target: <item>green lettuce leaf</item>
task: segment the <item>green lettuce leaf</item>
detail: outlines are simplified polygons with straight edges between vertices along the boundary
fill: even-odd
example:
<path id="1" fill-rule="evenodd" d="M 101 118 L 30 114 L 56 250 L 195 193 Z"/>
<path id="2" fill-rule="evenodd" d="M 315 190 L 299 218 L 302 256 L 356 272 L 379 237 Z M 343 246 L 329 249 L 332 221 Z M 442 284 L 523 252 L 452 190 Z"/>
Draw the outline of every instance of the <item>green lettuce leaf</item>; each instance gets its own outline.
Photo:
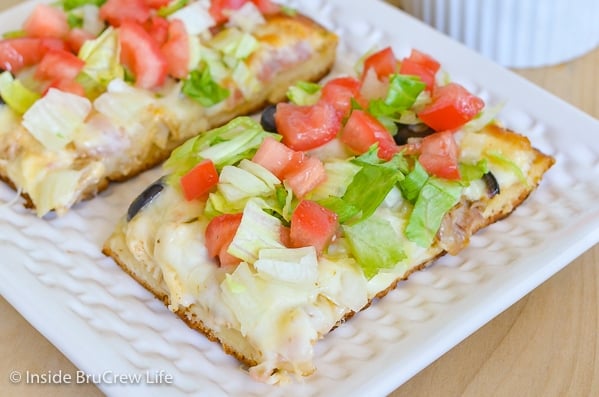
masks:
<path id="1" fill-rule="evenodd" d="M 390 269 L 397 265 L 397 263 L 406 258 L 406 256 L 399 242 L 401 239 L 392 226 L 387 220 L 377 216 L 373 216 L 359 223 L 350 226 L 346 225 L 341 226 L 348 242 L 350 250 L 353 255 L 362 268 L 366 277 L 370 279 L 374 276 L 382 269 Z"/>
<path id="2" fill-rule="evenodd" d="M 118 31 L 109 26 L 97 39 L 86 41 L 82 46 L 77 56 L 86 63 L 76 79 L 84 87 L 87 97 L 93 99 L 105 91 L 109 83 L 115 79 L 124 77 L 124 69 L 120 63 L 119 54 L 119 48 Z"/>
<path id="3" fill-rule="evenodd" d="M 170 182 L 177 180 L 203 159 L 211 159 L 219 171 L 226 165 L 236 164 L 243 159 L 250 159 L 267 135 L 279 140 L 281 135 L 265 132 L 257 121 L 249 117 L 239 117 L 221 127 L 208 131 L 190 139 L 173 151 L 171 155 L 164 165 L 165 169 L 171 172 Z"/>
<path id="4" fill-rule="evenodd" d="M 319 100 L 321 92 L 321 86 L 315 83 L 303 81 L 300 81 L 294 85 L 289 87 L 286 94 L 288 99 L 293 103 L 299 105 L 310 105 L 314 104 Z"/>
<path id="5" fill-rule="evenodd" d="M 413 169 L 406 175 L 405 179 L 399 182 L 398 185 L 401 191 L 404 198 L 412 203 L 415 202 L 422 188 L 426 183 L 429 177 L 428 173 L 426 171 L 418 161 L 416 161 Z"/>
<path id="6" fill-rule="evenodd" d="M 431 245 L 444 217 L 447 212 L 457 204 L 461 196 L 462 191 L 462 187 L 460 183 L 439 179 L 434 177 L 430 177 L 421 189 L 407 224 L 405 231 L 406 237 L 411 241 L 425 248 Z"/>
<path id="7" fill-rule="evenodd" d="M 69 11 L 83 6 L 86 5 L 94 5 L 98 7 L 102 6 L 106 1 L 107 0 L 63 0 L 58 3 L 62 5 L 62 6 L 65 11 Z"/>
<path id="8" fill-rule="evenodd" d="M 168 5 L 163 6 L 157 10 L 157 15 L 161 16 L 162 17 L 167 17 L 172 14 L 186 6 L 188 2 L 188 0 L 174 0 L 167 4 Z"/>
<path id="9" fill-rule="evenodd" d="M 0 95 L 6 104 L 17 113 L 23 115 L 41 96 L 37 93 L 30 90 L 22 84 L 20 80 L 14 79 L 12 75 L 8 70 L 0 74 Z"/>
<path id="10" fill-rule="evenodd" d="M 219 103 L 228 98 L 230 94 L 229 90 L 219 85 L 212 77 L 210 73 L 210 69 L 207 65 L 200 69 L 191 71 L 188 79 L 185 79 L 183 84 L 182 91 L 185 95 L 199 103 L 205 107 L 209 107 Z"/>
<path id="11" fill-rule="evenodd" d="M 402 180 L 405 176 L 401 169 L 406 169 L 405 159 L 400 155 L 396 156 L 391 160 L 386 162 L 379 159 L 376 153 L 376 145 L 367 152 L 352 161 L 353 163 L 359 165 L 360 169 L 354 176 L 342 197 L 331 197 L 318 201 L 322 205 L 338 214 L 340 223 L 355 223 L 360 222 L 372 215 L 398 181 Z"/>

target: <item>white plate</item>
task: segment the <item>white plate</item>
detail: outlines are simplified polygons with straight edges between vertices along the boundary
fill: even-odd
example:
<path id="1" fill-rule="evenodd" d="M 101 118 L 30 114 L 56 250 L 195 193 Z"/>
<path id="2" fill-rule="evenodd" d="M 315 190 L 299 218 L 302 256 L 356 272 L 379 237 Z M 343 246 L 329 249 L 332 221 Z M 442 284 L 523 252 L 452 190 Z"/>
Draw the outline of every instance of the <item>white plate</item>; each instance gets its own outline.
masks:
<path id="1" fill-rule="evenodd" d="M 61 219 L 39 220 L 19 206 L 0 208 L 0 280 L 0 292 L 22 315 L 88 375 L 104 381 L 98 386 L 109 396 L 181 395 L 232 396 L 371 396 L 386 395 L 599 241 L 599 148 L 597 137 L 599 122 L 384 3 L 359 0 L 296 0 L 288 2 L 340 34 L 339 70 L 352 64 L 365 50 L 392 44 L 399 57 L 407 54 L 412 46 L 431 54 L 440 60 L 453 79 L 466 85 L 490 103 L 506 103 L 501 117 L 509 127 L 528 135 L 537 147 L 557 158 L 557 165 L 548 173 L 539 190 L 511 216 L 474 236 L 470 247 L 457 257 L 445 257 L 427 270 L 413 275 L 385 298 L 340 327 L 316 345 L 317 372 L 303 382 L 277 387 L 254 383 L 234 359 L 224 354 L 220 347 L 190 329 L 100 253 L 100 247 L 132 198 L 161 172 L 155 169 L 129 182 L 112 186 L 97 199 L 80 204 Z M 16 27 L 31 3 L 0 15 L 0 26 Z M 114 384 L 117 374 L 140 377 L 141 385 Z M 173 384 L 149 384 L 161 371 L 173 377 Z M 0 198 L 7 202 L 15 193 L 2 185 Z"/>

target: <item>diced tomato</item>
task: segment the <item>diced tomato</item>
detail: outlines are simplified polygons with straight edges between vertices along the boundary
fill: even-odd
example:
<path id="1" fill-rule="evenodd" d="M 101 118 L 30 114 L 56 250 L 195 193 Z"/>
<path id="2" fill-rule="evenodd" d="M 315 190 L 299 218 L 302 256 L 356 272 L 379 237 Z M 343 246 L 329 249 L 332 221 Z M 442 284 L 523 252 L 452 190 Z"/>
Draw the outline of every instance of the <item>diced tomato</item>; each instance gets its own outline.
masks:
<path id="1" fill-rule="evenodd" d="M 435 86 L 435 77 L 437 72 L 440 68 L 440 63 L 430 56 L 417 50 L 413 49 L 409 57 L 405 58 L 401 63 L 399 73 L 402 74 L 419 76 L 426 85 L 427 90 L 432 91 Z"/>
<path id="2" fill-rule="evenodd" d="M 64 38 L 67 34 L 69 30 L 69 27 L 66 14 L 61 9 L 42 3 L 37 5 L 29 16 L 25 21 L 23 25 L 23 29 L 28 37 L 45 37 Z"/>
<path id="3" fill-rule="evenodd" d="M 417 114 L 420 119 L 430 127 L 437 131 L 454 130 L 460 127 L 475 117 L 484 108 L 484 103 L 482 99 L 472 94 L 462 86 L 456 83 L 451 83 L 444 86 L 438 87 L 434 91 L 431 104 L 427 105 L 424 109 Z"/>
<path id="4" fill-rule="evenodd" d="M 121 62 L 131 70 L 136 78 L 135 86 L 148 89 L 156 87 L 162 84 L 166 78 L 168 72 L 166 60 L 155 40 L 147 33 L 141 25 L 131 21 L 124 21 L 119 30 L 119 38 L 121 49 Z"/>
<path id="5" fill-rule="evenodd" d="M 307 157 L 306 153 L 302 151 L 292 151 L 291 157 L 283 169 L 281 173 L 284 180 L 288 175 L 295 173 L 304 168 L 302 164 Z"/>
<path id="6" fill-rule="evenodd" d="M 169 34 L 169 21 L 165 18 L 156 15 L 152 15 L 143 25 L 146 30 L 154 39 L 159 45 L 163 45 L 167 41 Z"/>
<path id="7" fill-rule="evenodd" d="M 280 179 L 283 180 L 283 172 L 289 164 L 294 155 L 294 151 L 283 144 L 272 138 L 268 137 L 264 139 L 264 140 L 251 160 L 267 169 Z"/>
<path id="8" fill-rule="evenodd" d="M 281 6 L 278 4 L 274 3 L 270 0 L 252 0 L 252 1 L 262 13 L 266 15 L 273 14 L 277 13 L 281 11 Z"/>
<path id="9" fill-rule="evenodd" d="M 432 175 L 446 179 L 455 180 L 460 179 L 460 175 L 458 165 L 458 147 L 454 138 L 454 134 L 450 131 L 444 131 L 429 135 L 422 139 L 421 146 L 421 153 L 418 160 L 427 172 Z"/>
<path id="10" fill-rule="evenodd" d="M 242 7 L 248 0 L 211 0 L 209 11 L 216 23 L 225 23 L 228 19 L 228 11 L 236 10 Z"/>
<path id="11" fill-rule="evenodd" d="M 329 81 L 322 87 L 321 94 L 321 100 L 330 103 L 336 109 L 338 117 L 341 119 L 349 114 L 351 107 L 351 101 L 353 97 L 359 104 L 365 107 L 368 103 L 361 96 L 360 91 L 361 85 L 360 81 L 352 77 L 339 77 Z"/>
<path id="12" fill-rule="evenodd" d="M 165 6 L 169 4 L 171 0 L 144 0 L 145 4 L 150 8 L 154 9 L 158 9 Z"/>
<path id="13" fill-rule="evenodd" d="M 181 79 L 187 77 L 189 70 L 190 55 L 189 38 L 184 23 L 178 19 L 174 19 L 170 24 L 168 31 L 168 38 L 166 42 L 162 47 L 161 50 L 167 62 L 168 73 L 173 77 Z"/>
<path id="14" fill-rule="evenodd" d="M 241 262 L 241 260 L 228 253 L 227 250 L 236 233 L 242 218 L 242 213 L 238 213 L 236 214 L 225 214 L 217 216 L 210 221 L 205 232 L 206 248 L 210 257 L 218 257 L 221 266 L 235 265 Z"/>
<path id="15" fill-rule="evenodd" d="M 297 156 L 302 159 L 298 161 L 291 161 L 292 167 L 288 166 L 284 173 L 284 181 L 291 189 L 296 196 L 301 198 L 318 186 L 320 184 L 326 180 L 326 172 L 323 164 L 320 159 L 314 157 L 304 156 Z M 304 153 L 298 152 L 299 155 Z"/>
<path id="16" fill-rule="evenodd" d="M 94 39 L 96 37 L 92 33 L 80 28 L 72 28 L 68 33 L 65 39 L 66 44 L 71 51 L 75 53 L 78 53 L 81 47 L 85 41 Z"/>
<path id="17" fill-rule="evenodd" d="M 302 200 L 293 212 L 290 223 L 290 246 L 295 248 L 310 246 L 314 246 L 318 254 L 321 254 L 330 243 L 335 235 L 339 226 L 337 214 L 323 207 L 314 201 L 306 200 Z"/>
<path id="18" fill-rule="evenodd" d="M 339 118 L 333 105 L 320 100 L 317 104 L 308 106 L 302 106 L 289 103 L 278 103 L 275 115 L 275 122 L 277 127 L 277 131 L 283 136 L 283 143 L 295 150 L 309 150 L 320 146 L 334 139 L 340 129 L 341 123 Z"/>
<path id="19" fill-rule="evenodd" d="M 190 201 L 203 196 L 211 190 L 218 182 L 219 176 L 214 164 L 211 160 L 205 159 L 198 164 L 184 175 L 183 176 L 180 181 L 184 196 L 186 200 Z"/>
<path id="20" fill-rule="evenodd" d="M 50 88 L 55 88 L 64 92 L 75 94 L 80 96 L 85 97 L 85 90 L 83 86 L 75 80 L 69 79 L 57 79 L 52 82 L 47 88 L 43 94 L 45 95 Z"/>
<path id="21" fill-rule="evenodd" d="M 393 138 L 383 125 L 375 118 L 369 114 L 361 110 L 354 110 L 342 130 L 341 135 L 341 141 L 347 145 L 351 150 L 359 154 L 366 153 L 373 144 L 378 143 L 378 156 L 382 159 L 389 160 L 400 150 Z"/>
<path id="22" fill-rule="evenodd" d="M 289 247 L 291 246 L 290 233 L 290 228 L 282 225 L 281 226 L 279 235 L 280 241 L 285 247 Z"/>
<path id="23" fill-rule="evenodd" d="M 24 67 L 31 66 L 38 63 L 43 57 L 47 51 L 54 49 L 58 50 L 66 48 L 64 41 L 54 38 L 35 38 L 25 37 L 19 38 L 7 39 L 0 41 L 0 68 L 15 73 L 19 72 Z"/>
<path id="24" fill-rule="evenodd" d="M 398 72 L 398 62 L 391 47 L 387 47 L 369 56 L 365 60 L 361 80 L 363 80 L 368 70 L 372 68 L 376 73 L 379 80 L 385 80 L 391 74 Z"/>
<path id="25" fill-rule="evenodd" d="M 51 50 L 46 53 L 37 67 L 35 75 L 36 78 L 42 80 L 74 80 L 84 66 L 85 62 L 70 52 L 63 50 Z"/>
<path id="26" fill-rule="evenodd" d="M 147 22 L 151 15 L 151 10 L 144 0 L 109 0 L 100 7 L 100 18 L 106 21 L 111 25 L 117 27 L 121 25 L 124 21 L 129 20 L 141 23 Z"/>

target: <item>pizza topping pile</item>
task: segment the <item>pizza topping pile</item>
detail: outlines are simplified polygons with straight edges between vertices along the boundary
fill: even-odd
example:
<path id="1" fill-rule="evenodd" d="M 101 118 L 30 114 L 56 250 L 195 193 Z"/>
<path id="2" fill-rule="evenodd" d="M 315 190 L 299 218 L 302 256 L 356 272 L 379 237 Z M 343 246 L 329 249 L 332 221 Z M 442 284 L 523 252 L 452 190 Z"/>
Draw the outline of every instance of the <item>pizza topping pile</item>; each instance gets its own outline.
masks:
<path id="1" fill-rule="evenodd" d="M 277 89 L 276 78 L 302 62 L 312 59 L 319 50 L 321 36 L 314 35 L 316 25 L 304 26 L 294 22 L 294 11 L 266 0 L 134 0 L 62 0 L 52 4 L 37 4 L 18 30 L 6 33 L 0 41 L 0 117 L 6 139 L 0 145 L 1 157 L 8 162 L 3 174 L 31 200 L 39 217 L 51 211 L 61 214 L 81 199 L 93 196 L 105 178 L 118 179 L 129 177 L 150 166 L 157 152 L 169 152 L 174 145 L 255 106 L 262 96 Z M 272 33 L 286 27 L 290 30 L 279 37 Z"/>
<path id="2" fill-rule="evenodd" d="M 360 78 L 345 76 L 332 79 L 322 85 L 302 82 L 290 88 L 288 94 L 290 101 L 265 110 L 260 124 L 250 118 L 242 118 L 190 141 L 174 151 L 164 168 L 172 172 L 168 183 L 182 191 L 186 200 L 198 200 L 204 203 L 203 216 L 210 220 L 204 233 L 209 256 L 218 258 L 220 266 L 237 265 L 243 261 L 255 266 L 264 252 L 311 247 L 316 257 L 336 255 L 341 252 L 354 258 L 369 279 L 382 270 L 392 268 L 408 256 L 399 240 L 427 250 L 434 243 L 445 217 L 468 190 L 471 200 L 487 200 L 490 195 L 486 186 L 496 194 L 500 188 L 488 165 L 506 167 L 492 155 L 477 154 L 476 161 L 461 152 L 461 137 L 483 110 L 484 102 L 457 83 L 438 84 L 435 77 L 441 65 L 427 55 L 413 49 L 410 56 L 399 61 L 389 47 L 366 57 Z M 398 144 L 394 138 L 401 128 L 412 128 L 425 134 Z M 400 212 L 403 218 L 400 224 L 384 215 L 388 211 Z M 444 236 L 450 235 L 450 228 L 444 227 Z"/>
<path id="3" fill-rule="evenodd" d="M 0 76 L 0 94 L 5 103 L 18 114 L 23 115 L 38 101 L 52 91 L 57 91 L 62 101 L 78 103 L 76 96 L 92 101 L 106 91 L 110 81 L 122 80 L 137 88 L 153 90 L 159 93 L 170 88 L 175 81 L 182 81 L 182 92 L 205 107 L 217 105 L 230 98 L 238 101 L 261 87 L 260 70 L 252 70 L 246 61 L 258 47 L 258 42 L 251 32 L 264 22 L 265 15 L 280 12 L 280 7 L 269 1 L 258 1 L 112 0 L 63 0 L 54 5 L 37 4 L 19 30 L 6 33 L 0 43 L 0 66 L 4 71 Z M 42 138 L 41 143 L 52 148 L 52 144 Z M 46 113 L 33 116 L 39 118 L 48 117 Z"/>

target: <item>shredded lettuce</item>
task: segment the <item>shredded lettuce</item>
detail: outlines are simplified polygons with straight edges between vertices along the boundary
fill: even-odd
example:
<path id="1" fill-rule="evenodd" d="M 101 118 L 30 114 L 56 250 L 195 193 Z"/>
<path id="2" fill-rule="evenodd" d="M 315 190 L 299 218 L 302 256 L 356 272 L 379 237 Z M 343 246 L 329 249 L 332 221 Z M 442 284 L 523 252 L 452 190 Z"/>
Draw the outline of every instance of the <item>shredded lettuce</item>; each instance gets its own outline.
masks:
<path id="1" fill-rule="evenodd" d="M 458 203 L 463 189 L 460 183 L 439 179 L 434 177 L 430 177 L 420 191 L 412 212 L 409 217 L 405 232 L 406 237 L 411 241 L 422 247 L 429 247 L 432 243 L 437 232 L 446 213 Z"/>
<path id="2" fill-rule="evenodd" d="M 83 85 L 87 97 L 94 98 L 101 94 L 112 80 L 124 78 L 124 69 L 120 63 L 119 54 L 119 43 L 117 30 L 109 26 L 97 39 L 85 41 L 79 52 L 78 57 L 84 61 L 85 65 L 75 80 Z"/>
<path id="3" fill-rule="evenodd" d="M 321 86 L 315 83 L 303 81 L 299 81 L 294 85 L 289 87 L 286 94 L 288 99 L 293 103 L 299 105 L 310 105 L 314 104 L 319 100 L 321 93 Z"/>
<path id="4" fill-rule="evenodd" d="M 253 197 L 267 196 L 275 194 L 275 185 L 280 184 L 279 180 L 267 170 L 259 165 L 244 158 L 238 166 L 227 165 L 222 169 L 217 186 L 218 191 L 223 194 L 224 198 L 229 202 L 235 202 Z"/>
<path id="5" fill-rule="evenodd" d="M 355 223 L 360 222 L 371 216 L 383 201 L 395 184 L 404 178 L 402 170 L 406 168 L 405 159 L 400 155 L 395 156 L 392 160 L 385 162 L 376 157 L 376 145 L 367 152 L 352 161 L 362 168 L 355 174 L 342 197 L 331 197 L 318 201 L 322 205 L 338 214 L 340 223 Z"/>
<path id="6" fill-rule="evenodd" d="M 279 179 L 264 167 L 247 159 L 243 159 L 237 166 L 224 166 L 220 174 L 216 191 L 209 194 L 205 209 L 205 215 L 209 218 L 225 213 L 235 213 L 242 212 L 247 202 L 254 197 L 259 197 L 263 199 L 269 213 L 287 224 L 289 222 L 283 218 L 287 201 L 287 197 L 278 197 L 281 191 L 286 193 Z"/>
<path id="7" fill-rule="evenodd" d="M 13 31 L 9 31 L 2 33 L 2 38 L 4 39 L 17 38 L 26 37 L 27 35 L 27 33 L 23 30 L 11 30 Z"/>
<path id="8" fill-rule="evenodd" d="M 497 116 L 501 111 L 503 107 L 503 103 L 501 103 L 492 107 L 486 107 L 480 112 L 474 118 L 468 122 L 462 127 L 464 131 L 469 132 L 476 132 L 480 131 L 489 124 L 493 123 Z"/>
<path id="9" fill-rule="evenodd" d="M 14 79 L 12 75 L 8 70 L 0 74 L 0 96 L 10 108 L 19 114 L 24 114 L 41 96 L 37 93 L 30 90 L 22 84 L 20 80 Z"/>
<path id="10" fill-rule="evenodd" d="M 258 198 L 252 198 L 246 203 L 243 213 L 241 221 L 236 233 L 227 250 L 228 253 L 248 263 L 252 264 L 258 259 L 260 250 L 267 248 L 285 248 L 280 239 L 280 232 L 281 224 L 280 220 L 264 211 L 263 208 L 263 201 Z"/>
<path id="11" fill-rule="evenodd" d="M 281 4 L 281 12 L 284 13 L 284 14 L 292 17 L 297 15 L 298 12 L 297 9 L 291 7 L 286 5 Z"/>
<path id="12" fill-rule="evenodd" d="M 190 139 L 173 151 L 170 157 L 164 164 L 164 168 L 172 173 L 171 178 L 178 179 L 202 160 L 207 158 L 211 159 L 219 171 L 226 165 L 234 164 L 242 160 L 251 158 L 266 136 L 271 136 L 277 139 L 281 138 L 275 134 L 265 132 L 257 121 L 249 117 L 239 117 L 221 127 L 208 131 Z"/>
<path id="13" fill-rule="evenodd" d="M 514 173 L 522 184 L 528 185 L 528 182 L 524 173 L 520 167 L 516 163 L 499 151 L 493 150 L 485 151 L 484 155 L 489 159 L 489 161 L 499 166 L 507 169 Z"/>
<path id="14" fill-rule="evenodd" d="M 73 94 L 50 88 L 44 97 L 34 103 L 23 116 L 23 126 L 41 143 L 49 150 L 60 150 L 73 140 L 73 136 L 83 124 L 92 107 L 91 102 L 86 98 Z"/>
<path id="15" fill-rule="evenodd" d="M 378 119 L 393 136 L 397 131 L 397 126 L 395 123 L 410 117 L 414 113 L 410 110 L 420 96 L 426 86 L 418 77 L 398 74 L 394 74 L 390 79 L 389 86 L 386 97 L 381 99 L 374 99 L 369 102 L 368 108 L 368 112 Z"/>
<path id="16" fill-rule="evenodd" d="M 212 47 L 222 52 L 225 56 L 229 56 L 239 60 L 245 59 L 255 51 L 260 46 L 256 38 L 250 34 L 242 31 L 236 28 L 231 28 L 223 30 L 213 37 L 209 44 Z"/>
<path id="17" fill-rule="evenodd" d="M 107 0 L 63 0 L 58 3 L 62 5 L 62 6 L 65 11 L 70 11 L 77 8 L 81 7 L 85 5 L 92 5 L 98 7 L 102 6 L 106 1 Z"/>
<path id="18" fill-rule="evenodd" d="M 174 0 L 170 2 L 167 5 L 163 6 L 157 10 L 157 15 L 163 17 L 167 17 L 186 6 L 188 2 L 188 0 Z"/>
<path id="19" fill-rule="evenodd" d="M 318 263 L 316 251 L 314 247 L 310 246 L 308 247 L 296 248 L 292 249 L 288 248 L 271 248 L 261 249 L 258 255 L 258 259 L 254 264 L 255 269 L 262 277 L 295 284 L 314 285 L 318 279 Z"/>
<path id="20" fill-rule="evenodd" d="M 83 17 L 80 16 L 73 13 L 68 13 L 67 16 L 67 22 L 69 26 L 69 28 L 73 29 L 74 28 L 81 28 L 83 25 Z"/>
<path id="21" fill-rule="evenodd" d="M 483 175 L 489 172 L 488 161 L 485 159 L 480 159 L 477 163 L 473 164 L 469 163 L 460 163 L 459 168 L 461 179 L 464 183 L 468 184 L 472 181 L 482 179 Z"/>
<path id="22" fill-rule="evenodd" d="M 248 67 L 244 62 L 238 62 L 233 71 L 231 76 L 236 85 L 242 93 L 245 98 L 247 98 L 256 93 L 259 92 L 262 87 L 261 83 L 256 76 Z"/>
<path id="23" fill-rule="evenodd" d="M 400 261 L 407 258 L 400 244 L 401 238 L 392 226 L 389 221 L 377 216 L 371 216 L 363 221 L 351 226 L 345 225 L 341 226 L 349 244 L 350 251 L 362 268 L 366 277 L 369 279 L 376 275 L 382 269 L 390 269 L 397 265 Z"/>
<path id="24" fill-rule="evenodd" d="M 210 72 L 210 68 L 207 64 L 200 69 L 191 71 L 188 78 L 184 80 L 182 92 L 190 98 L 196 101 L 205 107 L 209 107 L 219 103 L 228 98 L 230 94 L 229 90 L 219 85 L 212 77 Z"/>
<path id="25" fill-rule="evenodd" d="M 415 202 L 422 188 L 426 183 L 429 177 L 428 173 L 426 171 L 418 161 L 416 161 L 413 169 L 406 175 L 405 179 L 399 182 L 398 185 L 401 191 L 404 198 L 412 203 Z"/>
<path id="26" fill-rule="evenodd" d="M 427 85 L 417 77 L 404 75 L 394 74 L 390 79 L 388 91 L 385 98 L 372 100 L 369 104 L 369 112 L 377 117 L 382 116 L 392 117 L 396 118 L 400 116 L 401 112 L 408 110 L 413 106 L 420 94 Z"/>
<path id="27" fill-rule="evenodd" d="M 396 111 L 408 109 L 413 106 L 420 93 L 425 89 L 426 85 L 419 77 L 395 74 L 390 79 L 389 89 L 385 100 L 385 104 L 395 109 Z"/>
<path id="28" fill-rule="evenodd" d="M 359 165 L 343 160 L 335 159 L 324 163 L 324 167 L 327 178 L 310 193 L 310 199 L 317 201 L 325 199 L 332 196 L 337 197 L 341 197 L 345 192 L 348 185 L 349 185 L 356 174 L 361 168 Z"/>

